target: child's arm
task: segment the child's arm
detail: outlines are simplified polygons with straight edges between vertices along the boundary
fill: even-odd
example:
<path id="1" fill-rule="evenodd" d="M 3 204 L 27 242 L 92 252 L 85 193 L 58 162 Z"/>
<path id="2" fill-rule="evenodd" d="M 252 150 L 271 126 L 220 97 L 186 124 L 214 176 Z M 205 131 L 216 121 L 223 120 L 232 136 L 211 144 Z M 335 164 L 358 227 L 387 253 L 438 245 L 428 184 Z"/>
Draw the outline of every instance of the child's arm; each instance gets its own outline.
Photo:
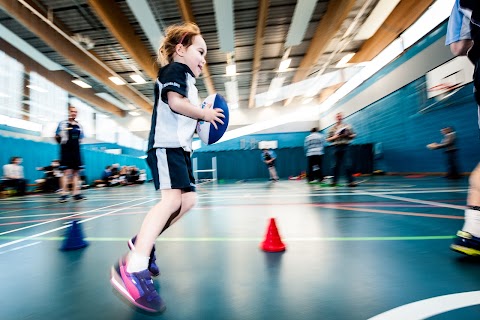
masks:
<path id="1" fill-rule="evenodd" d="M 178 113 L 194 119 L 203 120 L 212 123 L 217 130 L 217 126 L 215 122 L 222 124 L 225 123 L 220 119 L 225 117 L 222 109 L 218 108 L 200 108 L 196 107 L 185 97 L 173 91 L 169 91 L 167 94 L 168 102 L 169 105 L 172 110 Z"/>

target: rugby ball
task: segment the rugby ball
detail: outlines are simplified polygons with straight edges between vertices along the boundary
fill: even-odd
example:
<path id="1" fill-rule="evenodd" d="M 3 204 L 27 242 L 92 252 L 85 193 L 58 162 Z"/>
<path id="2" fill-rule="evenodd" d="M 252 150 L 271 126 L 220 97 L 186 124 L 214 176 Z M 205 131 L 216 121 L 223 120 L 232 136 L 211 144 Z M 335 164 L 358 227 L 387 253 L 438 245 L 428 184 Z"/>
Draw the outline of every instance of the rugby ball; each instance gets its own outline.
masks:
<path id="1" fill-rule="evenodd" d="M 216 122 L 217 129 L 209 122 L 199 120 L 197 124 L 196 131 L 199 137 L 202 142 L 208 145 L 212 144 L 218 141 L 223 135 L 226 131 L 228 127 L 229 119 L 229 111 L 227 102 L 221 95 L 217 93 L 209 96 L 204 100 L 201 106 L 203 110 L 203 108 L 218 108 L 222 109 L 225 116 L 225 118 L 221 118 L 224 124 Z"/>

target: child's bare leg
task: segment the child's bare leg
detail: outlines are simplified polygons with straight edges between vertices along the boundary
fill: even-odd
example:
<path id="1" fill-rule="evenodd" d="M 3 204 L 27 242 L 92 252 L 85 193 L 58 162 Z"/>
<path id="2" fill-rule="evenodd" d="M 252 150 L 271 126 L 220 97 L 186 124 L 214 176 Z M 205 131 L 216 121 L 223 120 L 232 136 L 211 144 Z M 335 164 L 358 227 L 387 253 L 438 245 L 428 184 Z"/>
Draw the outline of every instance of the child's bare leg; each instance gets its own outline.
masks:
<path id="1" fill-rule="evenodd" d="M 471 174 L 469 180 L 469 188 L 467 200 L 467 204 L 469 207 L 465 212 L 465 222 L 462 230 L 468 232 L 477 237 L 480 237 L 480 163 L 474 170 Z"/>

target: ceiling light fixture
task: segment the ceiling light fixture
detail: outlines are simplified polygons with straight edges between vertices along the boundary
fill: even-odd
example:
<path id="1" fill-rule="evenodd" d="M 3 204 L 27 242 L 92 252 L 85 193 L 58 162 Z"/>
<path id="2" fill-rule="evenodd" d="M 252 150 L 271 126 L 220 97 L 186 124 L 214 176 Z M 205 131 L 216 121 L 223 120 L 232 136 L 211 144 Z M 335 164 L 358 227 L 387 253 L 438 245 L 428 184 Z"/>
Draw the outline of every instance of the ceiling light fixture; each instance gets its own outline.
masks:
<path id="1" fill-rule="evenodd" d="M 234 103 L 238 103 L 239 98 L 238 91 L 238 82 L 234 80 L 235 81 L 231 81 L 225 82 L 225 86 L 227 99 L 228 102 L 233 104 Z"/>
<path id="2" fill-rule="evenodd" d="M 337 63 L 335 67 L 338 68 L 342 68 L 347 66 L 348 65 L 348 61 L 350 61 L 355 54 L 356 53 L 348 53 Z"/>
<path id="3" fill-rule="evenodd" d="M 236 66 L 234 56 L 234 52 L 229 52 L 227 55 L 227 60 L 226 75 L 229 76 L 235 76 L 236 74 Z"/>
<path id="4" fill-rule="evenodd" d="M 289 58 L 285 60 L 282 60 L 279 66 L 279 70 L 277 71 L 281 72 L 285 72 L 288 68 L 289 67 L 291 62 L 291 58 Z"/>
<path id="5" fill-rule="evenodd" d="M 132 74 L 134 75 L 130 75 L 130 78 L 136 82 L 134 83 L 140 84 L 144 84 L 146 83 L 145 79 L 141 76 L 137 74 Z"/>
<path id="6" fill-rule="evenodd" d="M 229 76 L 235 76 L 236 74 L 236 64 L 230 64 L 232 65 L 227 65 L 226 70 L 226 75 Z"/>
<path id="7" fill-rule="evenodd" d="M 109 76 L 109 80 L 116 84 L 117 85 L 124 85 L 127 83 L 124 80 L 119 77 L 115 76 L 111 76 L 110 78 Z"/>
<path id="8" fill-rule="evenodd" d="M 289 67 L 291 62 L 291 58 L 288 58 L 291 50 L 291 47 L 289 47 L 284 53 L 282 57 L 282 59 L 279 66 L 278 72 L 283 72 L 287 71 L 288 67 Z"/>
<path id="9" fill-rule="evenodd" d="M 27 85 L 25 86 L 35 91 L 43 93 L 47 93 L 49 91 L 39 86 L 33 85 Z"/>
<path id="10" fill-rule="evenodd" d="M 92 88 L 92 86 L 83 81 L 78 79 L 76 79 L 72 80 L 73 83 L 83 88 Z"/>
<path id="11" fill-rule="evenodd" d="M 139 116 L 140 114 L 140 112 L 136 111 L 129 111 L 129 114 L 133 116 Z"/>

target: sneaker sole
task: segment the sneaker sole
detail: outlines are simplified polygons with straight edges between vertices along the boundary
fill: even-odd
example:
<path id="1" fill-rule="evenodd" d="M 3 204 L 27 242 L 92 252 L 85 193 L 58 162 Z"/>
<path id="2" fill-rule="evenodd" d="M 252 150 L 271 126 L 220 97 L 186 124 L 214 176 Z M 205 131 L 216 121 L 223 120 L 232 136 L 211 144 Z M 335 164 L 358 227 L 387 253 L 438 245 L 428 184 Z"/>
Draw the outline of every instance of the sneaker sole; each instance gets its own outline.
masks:
<path id="1" fill-rule="evenodd" d="M 131 242 L 131 238 L 128 242 L 128 246 L 130 250 L 134 250 L 135 248 L 135 247 L 132 241 Z M 156 277 L 160 275 L 160 272 L 155 274 L 156 273 L 154 273 L 149 270 L 152 277 Z"/>
<path id="2" fill-rule="evenodd" d="M 475 249 L 470 248 L 458 245 L 453 244 L 450 246 L 451 250 L 464 254 L 470 256 L 480 256 L 480 251 Z"/>
<path id="3" fill-rule="evenodd" d="M 131 303 L 137 307 L 143 310 L 153 313 L 160 313 L 165 311 L 166 307 L 164 304 L 160 310 L 159 310 L 148 308 L 136 302 L 133 298 L 128 292 L 128 291 L 124 285 L 121 277 L 116 270 L 112 265 L 111 272 L 111 277 L 110 282 L 114 289 L 116 290 Z"/>

